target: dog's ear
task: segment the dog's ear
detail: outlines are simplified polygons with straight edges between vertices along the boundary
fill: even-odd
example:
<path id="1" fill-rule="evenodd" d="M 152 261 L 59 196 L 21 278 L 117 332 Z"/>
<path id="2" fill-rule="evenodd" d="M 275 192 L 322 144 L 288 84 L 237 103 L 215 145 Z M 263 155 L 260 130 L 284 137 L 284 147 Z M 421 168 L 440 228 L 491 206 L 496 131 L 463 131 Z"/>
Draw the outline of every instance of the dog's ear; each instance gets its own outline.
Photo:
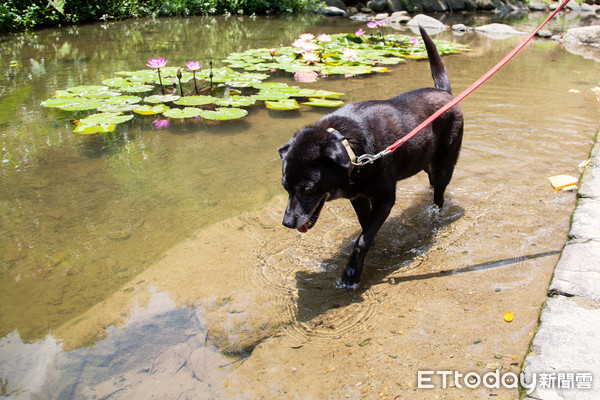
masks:
<path id="1" fill-rule="evenodd" d="M 284 157 L 287 153 L 290 147 L 290 143 L 289 142 L 282 146 L 278 149 L 280 157 L 283 159 Z"/>
<path id="2" fill-rule="evenodd" d="M 323 158 L 342 168 L 348 172 L 352 166 L 350 158 L 344 146 L 340 140 L 334 139 L 332 140 L 327 140 L 322 143 L 322 154 Z"/>

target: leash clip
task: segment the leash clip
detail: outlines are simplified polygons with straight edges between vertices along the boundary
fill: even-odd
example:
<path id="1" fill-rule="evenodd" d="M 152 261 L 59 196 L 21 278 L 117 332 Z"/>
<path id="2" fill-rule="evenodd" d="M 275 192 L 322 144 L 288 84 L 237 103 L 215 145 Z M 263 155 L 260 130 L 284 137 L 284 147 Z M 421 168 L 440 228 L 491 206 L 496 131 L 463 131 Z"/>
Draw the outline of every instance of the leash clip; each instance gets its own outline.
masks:
<path id="1" fill-rule="evenodd" d="M 364 154 L 358 157 L 355 163 L 354 161 L 353 164 L 356 166 L 362 166 L 367 164 L 371 164 L 378 159 L 386 155 L 391 153 L 390 151 L 386 149 L 374 155 L 368 154 Z"/>

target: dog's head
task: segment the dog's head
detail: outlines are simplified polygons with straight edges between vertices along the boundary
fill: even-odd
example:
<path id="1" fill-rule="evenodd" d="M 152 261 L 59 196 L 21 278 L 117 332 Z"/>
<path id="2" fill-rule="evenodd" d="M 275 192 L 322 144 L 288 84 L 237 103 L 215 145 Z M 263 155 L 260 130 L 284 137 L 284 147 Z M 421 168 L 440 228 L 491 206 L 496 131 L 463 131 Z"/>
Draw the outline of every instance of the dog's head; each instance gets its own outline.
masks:
<path id="1" fill-rule="evenodd" d="M 283 162 L 282 169 L 282 185 L 290 196 L 283 220 L 283 225 L 289 228 L 296 229 L 304 233 L 314 226 L 325 202 L 336 197 L 339 190 L 348 184 L 348 175 L 352 164 L 343 144 L 337 137 L 326 131 L 313 127 L 309 127 L 297 131 L 289 142 L 279 149 L 279 153 Z"/>

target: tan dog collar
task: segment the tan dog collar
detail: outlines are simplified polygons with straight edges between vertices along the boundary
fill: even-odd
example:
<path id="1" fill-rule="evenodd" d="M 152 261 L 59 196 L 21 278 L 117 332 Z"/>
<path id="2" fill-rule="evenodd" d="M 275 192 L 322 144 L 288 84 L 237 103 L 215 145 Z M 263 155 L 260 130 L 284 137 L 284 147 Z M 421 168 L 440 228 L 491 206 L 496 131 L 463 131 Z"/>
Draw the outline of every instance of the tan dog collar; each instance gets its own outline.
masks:
<path id="1" fill-rule="evenodd" d="M 349 175 L 350 175 L 356 163 L 357 158 L 354 152 L 350 146 L 348 140 L 342 136 L 340 132 L 333 128 L 328 128 L 327 131 L 328 132 L 332 134 L 338 139 L 342 142 L 351 161 L 351 167 L 349 171 Z"/>

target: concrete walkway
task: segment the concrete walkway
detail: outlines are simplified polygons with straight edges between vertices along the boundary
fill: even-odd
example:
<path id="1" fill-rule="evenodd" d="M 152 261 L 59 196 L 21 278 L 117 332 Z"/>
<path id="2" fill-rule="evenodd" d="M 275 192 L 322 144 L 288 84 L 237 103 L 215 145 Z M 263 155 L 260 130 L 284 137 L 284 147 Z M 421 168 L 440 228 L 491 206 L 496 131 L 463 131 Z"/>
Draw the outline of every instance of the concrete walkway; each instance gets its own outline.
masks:
<path id="1" fill-rule="evenodd" d="M 578 190 L 578 204 L 573 215 L 569 239 L 564 248 L 560 259 L 555 269 L 548 296 L 540 318 L 540 324 L 533 341 L 530 354 L 526 357 L 524 365 L 525 379 L 528 387 L 535 380 L 536 390 L 524 395 L 524 399 L 563 400 L 600 400 L 600 131 L 591 154 L 591 161 L 583 173 Z"/>

